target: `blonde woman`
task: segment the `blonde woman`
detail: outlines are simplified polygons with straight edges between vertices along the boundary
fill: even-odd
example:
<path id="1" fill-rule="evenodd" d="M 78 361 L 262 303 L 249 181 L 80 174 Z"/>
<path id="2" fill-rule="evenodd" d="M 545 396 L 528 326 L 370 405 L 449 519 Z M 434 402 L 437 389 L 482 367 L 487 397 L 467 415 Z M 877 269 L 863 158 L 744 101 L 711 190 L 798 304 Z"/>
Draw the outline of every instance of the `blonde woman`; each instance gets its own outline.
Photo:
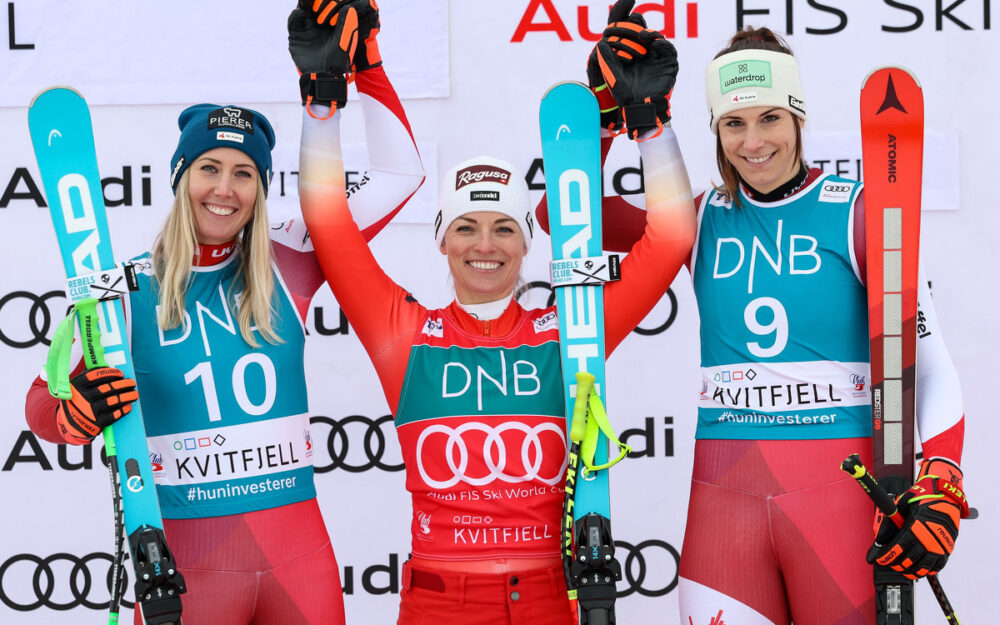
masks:
<path id="1" fill-rule="evenodd" d="M 301 219 L 270 226 L 265 201 L 272 169 L 273 130 L 264 115 L 244 107 L 201 104 L 180 113 L 181 137 L 171 162 L 171 185 L 177 198 L 151 253 L 140 256 L 140 288 L 126 304 L 137 381 L 123 380 L 118 369 L 75 370 L 73 400 L 62 402 L 49 395 L 43 379 L 37 378 L 28 395 L 26 411 L 31 430 L 55 443 L 87 444 L 107 424 L 129 411 L 137 382 L 166 534 L 189 590 L 184 597 L 184 621 L 219 625 L 344 623 L 343 599 L 337 564 L 316 500 L 309 437 L 309 417 L 303 359 L 305 318 L 310 300 L 324 280 Z M 380 65 L 357 67 L 356 81 L 369 127 L 370 168 L 365 185 L 352 193 L 351 204 L 370 239 L 423 182 L 423 172 L 402 108 Z"/>

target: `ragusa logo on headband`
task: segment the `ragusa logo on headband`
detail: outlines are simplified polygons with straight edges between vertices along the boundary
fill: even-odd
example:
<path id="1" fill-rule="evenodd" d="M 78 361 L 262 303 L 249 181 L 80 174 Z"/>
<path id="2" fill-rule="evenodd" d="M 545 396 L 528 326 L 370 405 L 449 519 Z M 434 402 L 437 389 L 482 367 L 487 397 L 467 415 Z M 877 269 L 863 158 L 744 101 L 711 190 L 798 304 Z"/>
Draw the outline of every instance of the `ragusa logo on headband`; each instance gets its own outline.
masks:
<path id="1" fill-rule="evenodd" d="M 506 185 L 509 181 L 511 176 L 510 172 L 501 168 L 489 165 L 476 165 L 460 170 L 456 174 L 456 191 L 469 184 L 485 181 L 498 183 Z"/>

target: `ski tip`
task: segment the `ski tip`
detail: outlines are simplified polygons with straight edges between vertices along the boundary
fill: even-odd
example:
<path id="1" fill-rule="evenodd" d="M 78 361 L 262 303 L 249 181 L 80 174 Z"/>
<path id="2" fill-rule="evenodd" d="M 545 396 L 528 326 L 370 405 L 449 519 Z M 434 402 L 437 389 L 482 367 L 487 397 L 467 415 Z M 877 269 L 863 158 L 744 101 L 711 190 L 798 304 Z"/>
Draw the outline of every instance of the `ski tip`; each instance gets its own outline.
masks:
<path id="1" fill-rule="evenodd" d="M 81 99 L 84 99 L 82 94 L 76 89 L 70 86 L 58 85 L 45 88 L 34 96 L 29 104 L 29 108 L 34 107 L 36 103 L 40 98 L 49 93 L 55 91 L 70 91 Z"/>
<path id="2" fill-rule="evenodd" d="M 870 79 L 876 74 L 884 70 L 894 70 L 906 73 L 914 82 L 918 88 L 922 88 L 922 87 L 915 73 L 901 65 L 881 65 L 883 66 L 878 66 L 869 71 L 862 82 L 862 89 L 864 89 L 867 85 Z"/>
<path id="3" fill-rule="evenodd" d="M 552 92 L 561 87 L 565 85 L 574 85 L 582 88 L 590 92 L 590 87 L 580 81 L 570 80 L 557 82 L 550 86 L 543 95 L 543 99 L 549 96 Z"/>

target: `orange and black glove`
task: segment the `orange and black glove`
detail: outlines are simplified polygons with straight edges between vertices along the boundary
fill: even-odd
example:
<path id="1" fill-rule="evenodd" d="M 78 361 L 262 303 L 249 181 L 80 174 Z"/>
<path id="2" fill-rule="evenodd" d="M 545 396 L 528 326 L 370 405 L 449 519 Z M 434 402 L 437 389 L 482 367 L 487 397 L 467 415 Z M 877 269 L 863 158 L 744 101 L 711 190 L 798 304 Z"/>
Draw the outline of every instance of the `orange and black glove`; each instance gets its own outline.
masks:
<path id="1" fill-rule="evenodd" d="M 589 86 L 594 93 L 598 100 L 600 111 L 600 126 L 615 135 L 625 131 L 625 127 L 621 117 L 621 110 L 612 93 L 602 73 L 596 44 L 589 54 L 586 68 Z M 629 14 L 634 4 L 634 0 L 620 0 L 610 9 L 608 20 L 609 27 L 621 21 L 633 18 Z M 631 40 L 622 40 L 616 34 L 615 41 L 609 41 L 610 46 L 622 46 L 621 52 L 624 63 L 633 57 Z M 635 14 L 637 19 L 644 22 L 641 14 Z M 635 56 L 641 56 L 636 50 Z"/>
<path id="2" fill-rule="evenodd" d="M 380 23 L 378 6 L 376 0 L 299 0 L 299 7 L 313 16 L 317 24 L 335 28 L 344 7 L 351 7 L 356 10 L 358 27 L 358 36 L 356 49 L 353 58 L 353 67 L 355 71 L 364 71 L 381 65 L 382 61 L 376 39 L 380 29 Z"/>
<path id="3" fill-rule="evenodd" d="M 300 8 L 293 9 L 288 19 L 288 47 L 293 60 L 301 75 L 299 80 L 302 102 L 312 116 L 311 104 L 317 104 L 331 107 L 329 118 L 339 108 L 343 108 L 347 101 L 347 86 L 358 39 L 358 14 L 355 8 L 347 6 L 338 11 L 331 23 L 335 23 L 332 28 L 318 24 L 314 16 Z"/>
<path id="4" fill-rule="evenodd" d="M 596 59 L 600 72 L 621 110 L 621 119 L 633 140 L 647 131 L 660 128 L 670 120 L 669 100 L 679 69 L 676 49 L 661 33 L 647 28 L 641 13 L 630 13 L 635 0 L 619 0 L 611 9 L 608 26 L 595 47 Z"/>
<path id="5" fill-rule="evenodd" d="M 120 369 L 109 367 L 101 367 L 85 371 L 71 379 L 72 395 L 70 399 L 60 400 L 56 413 L 57 425 L 63 438 L 70 444 L 83 445 L 90 443 L 106 426 L 110 425 L 131 411 L 131 404 L 138 399 L 135 381 L 124 377 Z"/>
<path id="6" fill-rule="evenodd" d="M 938 573 L 945 565 L 954 548 L 961 519 L 969 517 L 969 506 L 962 486 L 963 476 L 961 469 L 950 461 L 938 458 L 923 461 L 917 480 L 913 486 L 896 499 L 901 524 L 900 528 L 888 517 L 881 515 L 876 519 L 875 540 L 867 555 L 867 562 L 886 566 L 908 578 L 914 579 Z"/>

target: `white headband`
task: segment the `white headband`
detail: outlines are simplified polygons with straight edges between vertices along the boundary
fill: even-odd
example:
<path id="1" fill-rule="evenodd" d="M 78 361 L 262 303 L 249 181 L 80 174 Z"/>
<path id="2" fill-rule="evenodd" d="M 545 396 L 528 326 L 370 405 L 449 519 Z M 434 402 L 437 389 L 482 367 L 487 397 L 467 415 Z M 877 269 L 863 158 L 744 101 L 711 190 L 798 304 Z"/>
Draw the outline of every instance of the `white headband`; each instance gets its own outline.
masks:
<path id="1" fill-rule="evenodd" d="M 748 49 L 725 54 L 713 60 L 706 69 L 706 96 L 711 117 L 710 124 L 713 132 L 718 134 L 718 120 L 726 114 L 741 108 L 760 106 L 770 106 L 784 108 L 806 121 L 805 103 L 796 59 L 790 54 L 768 50 Z"/>
<path id="2" fill-rule="evenodd" d="M 511 163 L 487 156 L 480 156 L 455 165 L 443 176 L 438 199 L 439 210 L 434 221 L 435 243 L 440 247 L 447 229 L 456 218 L 468 213 L 480 211 L 499 212 L 515 220 L 518 224 L 524 237 L 526 247 L 530 250 L 534 224 L 527 185 L 522 175 Z"/>

